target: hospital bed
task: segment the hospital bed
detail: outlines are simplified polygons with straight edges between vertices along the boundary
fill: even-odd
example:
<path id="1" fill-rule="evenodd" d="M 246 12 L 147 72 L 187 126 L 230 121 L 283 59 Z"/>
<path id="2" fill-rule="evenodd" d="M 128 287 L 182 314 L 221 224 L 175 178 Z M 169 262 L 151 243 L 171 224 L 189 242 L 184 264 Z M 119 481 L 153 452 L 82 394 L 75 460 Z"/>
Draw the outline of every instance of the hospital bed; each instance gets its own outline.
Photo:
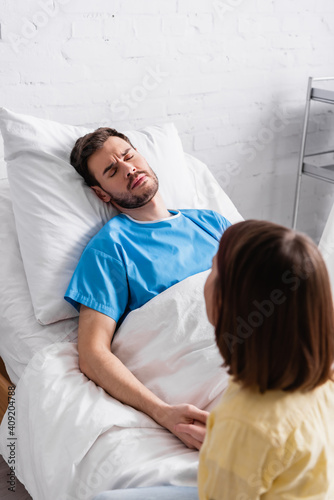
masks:
<path id="1" fill-rule="evenodd" d="M 0 123 L 9 178 L 0 181 L 0 355 L 3 361 L 0 365 L 0 418 L 4 414 L 8 401 L 8 382 L 11 381 L 12 413 L 4 415 L 0 428 L 0 452 L 7 463 L 9 459 L 8 442 L 12 443 L 15 472 L 34 500 L 91 500 L 102 490 L 163 485 L 196 486 L 198 452 L 187 448 L 176 438 L 145 415 L 115 400 L 83 375 L 78 368 L 77 335 L 78 313 L 62 299 L 68 283 L 83 249 L 89 240 L 116 211 L 98 199 L 68 163 L 69 154 L 76 139 L 91 130 L 57 123 L 15 113 L 1 108 Z M 128 315 L 115 336 L 111 349 L 142 382 L 166 402 L 175 404 L 187 402 L 209 411 L 217 403 L 228 381 L 214 339 L 214 332 L 206 317 L 203 290 L 208 270 L 176 284 Z M 221 213 L 233 223 L 243 219 L 203 162 L 183 152 L 181 141 L 173 123 L 125 132 L 158 175 L 161 192 L 168 208 L 208 208 Z M 334 243 L 331 229 L 334 212 L 321 242 L 331 266 Z"/>
<path id="2" fill-rule="evenodd" d="M 0 452 L 6 463 L 11 459 L 17 476 L 34 500 L 50 500 L 91 499 L 102 490 L 163 485 L 196 486 L 198 452 L 190 449 L 146 415 L 115 400 L 81 373 L 78 367 L 77 336 L 78 312 L 62 298 L 83 249 L 90 239 L 117 211 L 99 200 L 70 165 L 68 157 L 76 139 L 91 130 L 18 114 L 1 107 L 0 122 L 9 179 L 0 180 L 0 355 L 3 361 L 0 378 L 0 409 L 2 418 L 8 403 L 8 394 L 13 398 L 0 426 Z M 176 284 L 128 315 L 115 335 L 111 349 L 142 382 L 165 401 L 174 404 L 187 402 L 209 411 L 218 401 L 226 385 L 227 378 L 214 339 L 214 332 L 206 317 L 203 289 L 208 270 Z M 161 193 L 168 208 L 205 208 L 217 210 L 233 223 L 243 218 L 203 163 L 184 152 L 175 126 L 171 123 L 125 132 L 158 175 Z"/>

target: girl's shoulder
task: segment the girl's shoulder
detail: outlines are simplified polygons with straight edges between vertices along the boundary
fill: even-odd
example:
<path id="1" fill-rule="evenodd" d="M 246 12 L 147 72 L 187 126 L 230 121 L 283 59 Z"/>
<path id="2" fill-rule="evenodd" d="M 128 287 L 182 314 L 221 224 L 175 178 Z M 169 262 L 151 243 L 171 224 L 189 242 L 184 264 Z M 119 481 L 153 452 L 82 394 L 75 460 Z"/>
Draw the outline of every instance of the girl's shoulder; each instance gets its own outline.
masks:
<path id="1" fill-rule="evenodd" d="M 245 389 L 238 383 L 230 381 L 228 386 L 220 402 L 211 414 L 216 425 L 223 425 L 228 421 L 233 422 L 240 427 L 244 427 L 264 435 L 275 442 L 284 442 L 295 430 L 303 428 L 307 434 L 320 427 L 325 430 L 331 427 L 334 435 L 334 382 L 328 381 L 324 384 L 311 391 L 305 392 L 298 391 L 290 392 L 272 390 L 262 394 L 256 390 Z"/>

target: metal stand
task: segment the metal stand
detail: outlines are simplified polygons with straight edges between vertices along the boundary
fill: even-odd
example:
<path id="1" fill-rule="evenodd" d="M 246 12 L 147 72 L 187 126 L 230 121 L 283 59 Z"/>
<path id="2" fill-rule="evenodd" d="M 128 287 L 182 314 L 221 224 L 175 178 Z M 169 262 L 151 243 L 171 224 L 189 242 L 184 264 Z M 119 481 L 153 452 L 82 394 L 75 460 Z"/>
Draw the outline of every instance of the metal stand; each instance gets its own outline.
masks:
<path id="1" fill-rule="evenodd" d="M 307 162 L 306 160 L 316 156 L 326 155 L 324 154 L 334 153 L 334 150 L 320 152 L 308 155 L 305 155 L 305 151 L 308 127 L 311 100 L 322 102 L 330 104 L 334 104 L 334 91 L 321 89 L 313 87 L 313 83 L 317 81 L 323 81 L 334 80 L 334 77 L 318 78 L 309 77 L 308 82 L 306 101 L 304 117 L 302 137 L 298 166 L 298 171 L 295 195 L 293 215 L 292 228 L 296 230 L 296 226 L 300 196 L 301 179 L 303 174 L 308 175 L 315 178 L 324 180 L 328 182 L 334 183 L 334 164 L 319 166 Z"/>

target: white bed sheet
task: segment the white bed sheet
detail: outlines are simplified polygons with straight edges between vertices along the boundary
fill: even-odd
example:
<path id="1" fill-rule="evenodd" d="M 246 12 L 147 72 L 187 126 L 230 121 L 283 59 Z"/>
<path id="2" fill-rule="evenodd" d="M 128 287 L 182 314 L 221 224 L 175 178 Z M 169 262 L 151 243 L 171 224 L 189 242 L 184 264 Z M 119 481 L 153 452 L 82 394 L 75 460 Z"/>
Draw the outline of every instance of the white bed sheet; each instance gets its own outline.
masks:
<path id="1" fill-rule="evenodd" d="M 16 385 L 20 378 L 26 365 L 35 353 L 46 346 L 58 341 L 75 339 L 77 334 L 77 317 L 46 325 L 39 324 L 35 317 L 15 228 L 15 221 L 9 193 L 8 179 L 2 179 L 0 183 L 0 260 L 1 264 L 0 270 L 0 353 L 12 382 Z M 193 201 L 194 207 L 212 209 L 220 213 L 233 223 L 243 219 L 233 203 L 217 182 L 205 164 L 190 155 L 185 154 L 186 164 L 190 174 L 193 178 L 195 189 L 192 187 L 195 197 Z"/>
<path id="2" fill-rule="evenodd" d="M 144 414 L 113 399 L 80 372 L 76 343 L 59 342 L 45 348 L 37 353 L 28 365 L 16 387 L 16 444 L 16 474 L 35 500 L 65 500 L 92 499 L 100 490 L 169 484 L 196 486 L 198 459 L 198 452 L 187 448 L 174 436 Z M 207 321 L 203 296 L 203 287 L 209 271 L 190 277 L 168 289 L 138 309 L 130 313 L 118 331 L 112 345 L 112 350 L 148 388 L 169 404 L 190 403 L 208 410 L 216 404 L 227 384 L 227 377 L 215 341 L 213 328 Z M 0 427 L 0 451 L 6 460 L 8 439 L 13 437 L 8 434 L 6 424 Z"/>
<path id="3" fill-rule="evenodd" d="M 165 484 L 196 485 L 198 452 L 188 449 L 176 438 L 145 415 L 116 401 L 84 376 L 78 368 L 76 343 L 77 337 L 77 317 L 47 325 L 40 325 L 35 317 L 20 252 L 7 180 L 0 180 L 0 275 L 0 352 L 12 382 L 17 385 L 15 398 L 16 410 L 16 474 L 35 500 L 92 498 L 96 493 L 105 489 Z M 116 336 L 113 346 L 115 352 L 143 382 L 168 402 L 191 402 L 202 408 L 210 408 L 225 387 L 226 378 L 213 337 L 213 331 L 206 318 L 203 293 L 204 272 L 176 285 L 129 315 Z M 242 216 L 203 163 L 189 155 L 185 155 L 196 189 L 194 207 L 212 209 L 221 213 L 232 222 L 242 221 Z M 0 427 L 0 452 L 7 462 L 7 416 Z"/>

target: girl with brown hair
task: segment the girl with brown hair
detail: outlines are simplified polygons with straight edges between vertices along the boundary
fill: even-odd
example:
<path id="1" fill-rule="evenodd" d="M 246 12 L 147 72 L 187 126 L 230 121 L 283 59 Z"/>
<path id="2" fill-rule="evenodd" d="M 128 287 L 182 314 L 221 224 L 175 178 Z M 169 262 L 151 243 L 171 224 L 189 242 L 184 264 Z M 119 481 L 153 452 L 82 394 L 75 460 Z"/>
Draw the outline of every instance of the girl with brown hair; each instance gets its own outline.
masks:
<path id="1" fill-rule="evenodd" d="M 224 233 L 204 290 L 209 321 L 215 326 L 216 341 L 231 379 L 220 403 L 209 416 L 205 441 L 201 449 L 198 481 L 200 499 L 220 500 L 293 499 L 334 499 L 334 394 L 333 372 L 334 352 L 334 324 L 333 301 L 326 266 L 315 244 L 306 236 L 275 224 L 263 221 L 248 220 L 231 226 Z"/>

